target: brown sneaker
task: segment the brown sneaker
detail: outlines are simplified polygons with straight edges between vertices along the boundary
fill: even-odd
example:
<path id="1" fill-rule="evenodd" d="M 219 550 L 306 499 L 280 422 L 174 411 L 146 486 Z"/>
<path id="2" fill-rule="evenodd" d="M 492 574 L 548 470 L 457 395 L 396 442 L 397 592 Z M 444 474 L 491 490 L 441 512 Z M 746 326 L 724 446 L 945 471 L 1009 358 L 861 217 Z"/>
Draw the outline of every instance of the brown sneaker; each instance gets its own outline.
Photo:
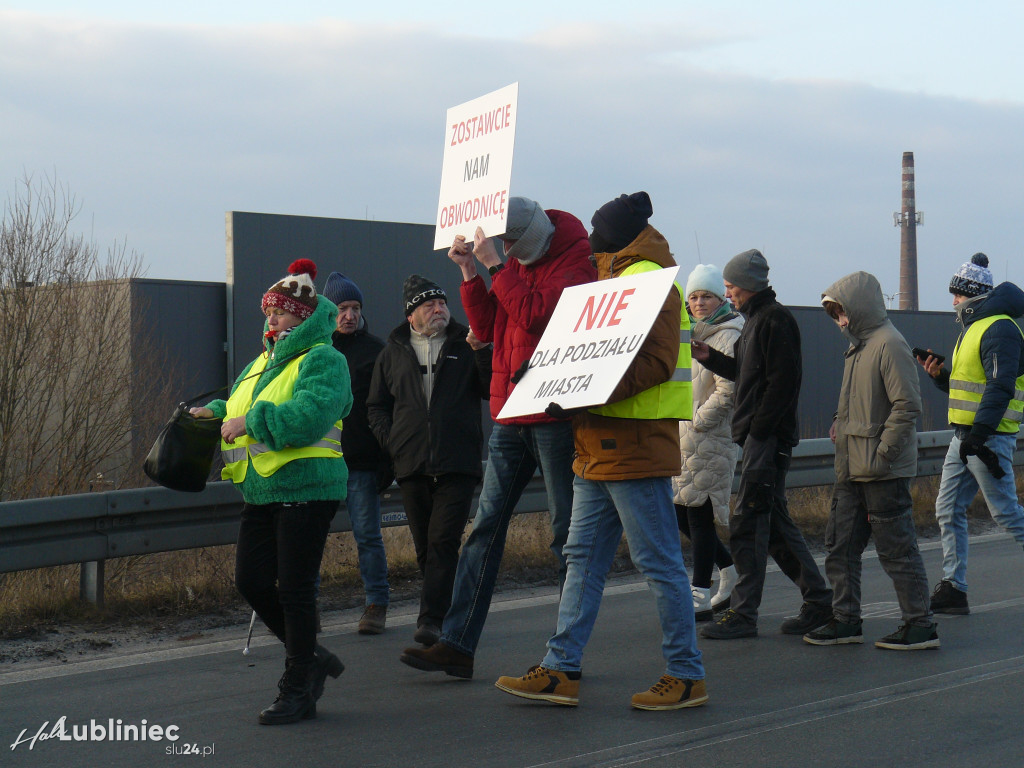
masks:
<path id="1" fill-rule="evenodd" d="M 471 679 L 473 675 L 473 657 L 468 656 L 442 643 L 438 642 L 427 648 L 410 647 L 405 649 L 400 657 L 400 661 L 414 668 L 425 671 L 442 671 L 451 676 L 466 679 Z"/>
<path id="2" fill-rule="evenodd" d="M 631 701 L 632 707 L 644 710 L 669 710 L 699 706 L 709 701 L 704 680 L 686 680 L 667 675 L 663 675 L 658 682 L 647 691 L 639 693 L 633 695 Z"/>
<path id="3" fill-rule="evenodd" d="M 387 606 L 375 604 L 371 604 L 366 607 L 360 619 L 358 626 L 358 633 L 365 635 L 373 635 L 383 633 L 385 628 L 387 613 Z"/>
<path id="4" fill-rule="evenodd" d="M 557 704 L 568 706 L 578 706 L 580 672 L 565 672 L 554 670 L 535 665 L 524 676 L 517 678 L 502 676 L 495 683 L 496 687 L 506 692 L 523 698 L 548 701 Z"/>

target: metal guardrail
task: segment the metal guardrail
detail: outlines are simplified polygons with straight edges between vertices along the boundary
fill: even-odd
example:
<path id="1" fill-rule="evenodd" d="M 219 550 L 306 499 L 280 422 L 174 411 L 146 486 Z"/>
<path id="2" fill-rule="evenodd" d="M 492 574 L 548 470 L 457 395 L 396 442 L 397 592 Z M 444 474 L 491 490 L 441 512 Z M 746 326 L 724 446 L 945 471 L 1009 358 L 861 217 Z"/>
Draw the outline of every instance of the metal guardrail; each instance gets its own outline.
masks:
<path id="1" fill-rule="evenodd" d="M 83 598 L 102 601 L 103 565 L 105 559 L 235 543 L 243 500 L 230 482 L 213 482 L 200 494 L 183 493 L 157 487 L 54 497 L 0 503 L 0 573 L 81 562 Z M 834 482 L 834 445 L 826 438 L 801 441 L 794 451 L 787 487 L 826 486 Z M 919 433 L 919 475 L 939 475 L 952 431 Z M 548 509 L 544 483 L 538 474 L 530 481 L 517 508 L 518 513 L 538 512 Z M 384 526 L 406 525 L 406 518 L 395 486 L 382 498 L 382 522 Z M 344 505 L 332 522 L 331 532 L 352 530 Z M 1024 466 L 1024 450 L 1018 448 L 1014 464 Z"/>

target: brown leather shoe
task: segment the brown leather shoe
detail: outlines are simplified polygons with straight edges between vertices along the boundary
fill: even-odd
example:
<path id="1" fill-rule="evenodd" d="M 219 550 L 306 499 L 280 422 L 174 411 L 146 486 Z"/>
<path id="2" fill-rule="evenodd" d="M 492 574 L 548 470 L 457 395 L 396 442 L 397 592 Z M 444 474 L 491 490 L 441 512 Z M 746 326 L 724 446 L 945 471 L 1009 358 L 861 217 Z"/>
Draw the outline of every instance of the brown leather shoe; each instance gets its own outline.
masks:
<path id="1" fill-rule="evenodd" d="M 411 647 L 405 649 L 400 658 L 402 662 L 414 668 L 425 671 L 442 671 L 451 676 L 466 679 L 471 679 L 473 675 L 473 658 L 457 651 L 442 643 L 438 642 L 426 648 Z"/>
<path id="2" fill-rule="evenodd" d="M 358 626 L 358 633 L 365 635 L 383 634 L 386 624 L 387 610 L 387 606 L 376 604 L 371 604 L 366 607 L 360 619 Z"/>

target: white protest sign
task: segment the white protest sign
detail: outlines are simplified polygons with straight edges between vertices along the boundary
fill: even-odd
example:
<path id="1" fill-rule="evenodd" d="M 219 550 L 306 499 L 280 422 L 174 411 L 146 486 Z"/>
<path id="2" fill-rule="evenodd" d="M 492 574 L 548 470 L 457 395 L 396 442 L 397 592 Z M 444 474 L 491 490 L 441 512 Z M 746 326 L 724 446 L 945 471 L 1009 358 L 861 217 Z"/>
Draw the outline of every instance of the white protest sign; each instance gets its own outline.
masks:
<path id="1" fill-rule="evenodd" d="M 505 233 L 517 112 L 518 82 L 447 110 L 443 167 L 433 249 L 448 248 L 459 233 L 472 243 L 476 227 L 480 226 L 489 237 Z"/>
<path id="2" fill-rule="evenodd" d="M 529 369 L 514 389 L 498 416 L 499 419 L 541 413 L 552 401 L 567 409 L 605 404 L 629 366 L 650 330 L 680 267 L 664 269 L 566 288 L 562 293 L 551 319 L 531 359 Z"/>

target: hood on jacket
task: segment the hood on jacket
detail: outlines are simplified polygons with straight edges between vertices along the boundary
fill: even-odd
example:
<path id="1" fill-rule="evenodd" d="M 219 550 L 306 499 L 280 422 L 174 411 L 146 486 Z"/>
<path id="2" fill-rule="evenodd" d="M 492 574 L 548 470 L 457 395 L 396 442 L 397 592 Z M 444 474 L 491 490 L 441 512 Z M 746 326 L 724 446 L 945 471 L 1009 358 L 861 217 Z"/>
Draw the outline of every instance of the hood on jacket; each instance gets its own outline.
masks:
<path id="1" fill-rule="evenodd" d="M 609 279 L 620 275 L 626 268 L 639 261 L 652 261 L 662 268 L 677 266 L 672 255 L 667 241 L 661 233 L 649 224 L 633 242 L 618 252 L 594 254 L 599 280 Z"/>
<path id="2" fill-rule="evenodd" d="M 849 321 L 848 329 L 850 334 L 859 339 L 864 339 L 874 330 L 884 323 L 887 318 L 887 313 L 880 285 L 877 279 L 870 273 L 859 271 L 839 279 L 828 287 L 822 295 L 822 299 L 830 298 L 842 305 Z"/>
<path id="3" fill-rule="evenodd" d="M 1024 316 L 1024 292 L 1016 285 L 1010 282 L 1005 282 L 996 286 L 991 292 L 960 303 L 955 309 L 958 321 L 966 326 L 978 320 L 995 315 L 1006 315 L 1015 319 Z"/>
<path id="4" fill-rule="evenodd" d="M 579 247 L 581 240 L 589 252 L 590 248 L 587 231 L 581 221 L 575 216 L 569 213 L 555 209 L 549 209 L 545 212 L 555 228 L 555 232 L 548 247 L 547 253 L 540 259 L 530 265 L 531 267 L 551 256 L 558 256 L 568 251 L 574 247 Z"/>
<path id="5" fill-rule="evenodd" d="M 335 321 L 338 311 L 336 305 L 325 297 L 318 294 L 317 298 L 318 304 L 312 315 L 294 328 L 280 341 L 273 343 L 264 336 L 263 342 L 265 350 L 269 353 L 273 350 L 275 354 L 290 354 L 309 347 L 317 343 L 325 343 L 330 344 L 335 327 Z M 269 328 L 269 322 L 265 320 L 263 329 L 265 334 Z"/>

